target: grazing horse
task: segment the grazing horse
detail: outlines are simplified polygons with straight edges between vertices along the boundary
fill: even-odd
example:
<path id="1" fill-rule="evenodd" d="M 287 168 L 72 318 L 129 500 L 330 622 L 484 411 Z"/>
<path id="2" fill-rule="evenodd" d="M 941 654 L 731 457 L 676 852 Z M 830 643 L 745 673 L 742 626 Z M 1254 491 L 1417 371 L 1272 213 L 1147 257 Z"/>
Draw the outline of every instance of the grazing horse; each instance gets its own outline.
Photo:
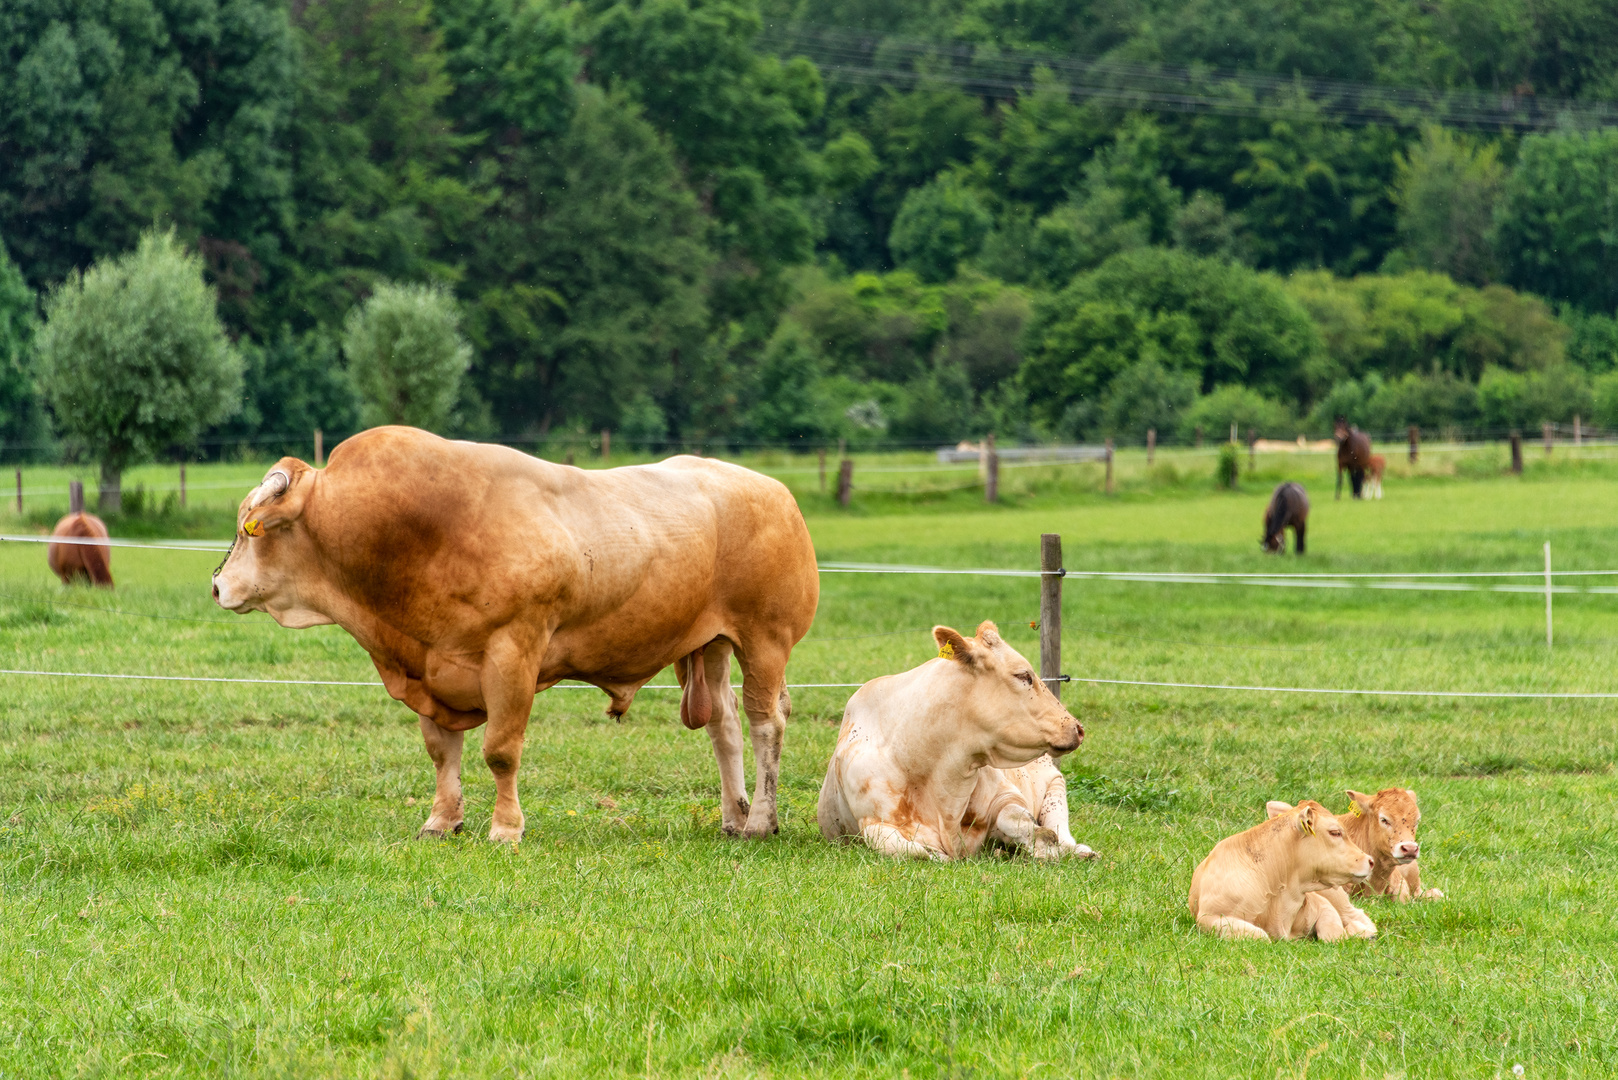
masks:
<path id="1" fill-rule="evenodd" d="M 64 583 L 71 585 L 78 579 L 97 586 L 112 587 L 114 583 L 110 571 L 110 545 L 93 543 L 52 543 L 47 546 L 47 561 L 50 568 Z M 108 532 L 103 522 L 95 515 L 80 511 L 70 514 L 58 521 L 51 536 L 79 540 L 104 540 L 108 538 Z"/>
<path id="2" fill-rule="evenodd" d="M 1361 498 L 1365 474 L 1371 463 L 1371 444 L 1368 436 L 1356 428 L 1349 426 L 1344 417 L 1337 417 L 1334 427 L 1334 437 L 1337 442 L 1337 461 L 1336 498 L 1340 499 L 1343 473 L 1346 469 L 1349 474 L 1353 499 Z"/>
<path id="3" fill-rule="evenodd" d="M 1386 466 L 1386 458 L 1381 455 L 1372 455 L 1369 459 L 1369 472 L 1366 488 L 1366 498 L 1380 499 L 1383 493 L 1382 488 L 1382 481 Z"/>
<path id="4" fill-rule="evenodd" d="M 1260 544 L 1267 553 L 1284 553 L 1285 546 L 1284 530 L 1289 527 L 1293 529 L 1295 554 L 1305 554 L 1306 524 L 1310 506 L 1304 487 L 1294 482 L 1286 482 L 1276 486 L 1264 516 L 1264 534 Z"/>

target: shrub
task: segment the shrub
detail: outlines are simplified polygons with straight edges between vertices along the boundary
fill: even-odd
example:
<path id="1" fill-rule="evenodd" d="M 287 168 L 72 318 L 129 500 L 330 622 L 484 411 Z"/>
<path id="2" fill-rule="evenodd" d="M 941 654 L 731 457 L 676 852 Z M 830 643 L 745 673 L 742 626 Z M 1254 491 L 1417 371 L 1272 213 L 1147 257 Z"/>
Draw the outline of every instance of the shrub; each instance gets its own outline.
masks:
<path id="1" fill-rule="evenodd" d="M 110 514 L 121 511 L 121 474 L 126 467 L 150 459 L 170 445 L 190 443 L 204 429 L 234 413 L 241 406 L 242 358 L 229 342 L 217 315 L 214 291 L 204 283 L 201 258 L 183 249 L 171 231 L 144 233 L 135 252 L 97 262 L 86 273 L 72 275 L 46 300 L 46 320 L 37 339 L 41 382 L 62 433 L 83 444 L 102 467 L 101 508 Z"/>
<path id="2" fill-rule="evenodd" d="M 382 283 L 363 304 L 353 309 L 345 320 L 343 346 L 353 383 L 361 398 L 361 422 L 366 425 L 405 424 L 440 433 L 446 429 L 460 397 L 461 379 L 471 361 L 471 349 L 459 334 L 459 317 L 453 299 L 441 288 L 426 285 Z"/>
<path id="3" fill-rule="evenodd" d="M 1253 433 L 1275 437 L 1290 437 L 1294 424 L 1286 406 L 1247 387 L 1233 385 L 1220 388 L 1196 401 L 1186 412 L 1181 422 L 1181 438 L 1191 437 L 1199 426 L 1210 437 L 1224 437 L 1233 423 L 1241 436 Z"/>
<path id="4" fill-rule="evenodd" d="M 1235 488 L 1238 484 L 1240 451 L 1236 443 L 1227 441 L 1221 445 L 1216 462 L 1215 477 L 1220 487 Z"/>

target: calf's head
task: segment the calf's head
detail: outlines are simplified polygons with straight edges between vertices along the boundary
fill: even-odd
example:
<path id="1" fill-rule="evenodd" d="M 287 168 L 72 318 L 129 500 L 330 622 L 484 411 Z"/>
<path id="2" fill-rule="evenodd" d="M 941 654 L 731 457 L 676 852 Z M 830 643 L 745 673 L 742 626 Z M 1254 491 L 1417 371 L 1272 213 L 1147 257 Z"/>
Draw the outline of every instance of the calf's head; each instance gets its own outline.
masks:
<path id="1" fill-rule="evenodd" d="M 1297 870 L 1303 879 L 1329 886 L 1340 886 L 1367 880 L 1373 871 L 1374 865 L 1372 858 L 1348 838 L 1341 824 L 1324 806 L 1312 800 L 1305 800 L 1278 813 L 1272 803 L 1271 816 L 1280 818 L 1295 835 Z"/>
<path id="2" fill-rule="evenodd" d="M 1421 816 L 1415 791 L 1408 789 L 1391 788 L 1382 790 L 1373 796 L 1351 790 L 1347 791 L 1350 802 L 1350 813 L 1366 822 L 1362 829 L 1356 829 L 1367 850 L 1380 865 L 1405 865 L 1417 859 L 1420 852 L 1415 833 Z"/>
<path id="3" fill-rule="evenodd" d="M 283 458 L 240 503 L 237 530 L 231 550 L 212 578 L 213 597 L 220 606 L 239 613 L 258 610 L 278 615 L 293 588 L 292 575 L 296 567 L 295 552 L 299 523 L 316 477 L 315 470 L 295 458 Z"/>
<path id="4" fill-rule="evenodd" d="M 978 627 L 975 638 L 967 639 L 953 628 L 938 626 L 932 631 L 949 685 L 941 689 L 950 696 L 949 706 L 988 748 L 989 765 L 1015 769 L 1047 753 L 1059 755 L 1076 749 L 1084 737 L 1082 727 L 1044 683 L 1027 660 L 1002 640 L 994 623 L 986 620 Z"/>

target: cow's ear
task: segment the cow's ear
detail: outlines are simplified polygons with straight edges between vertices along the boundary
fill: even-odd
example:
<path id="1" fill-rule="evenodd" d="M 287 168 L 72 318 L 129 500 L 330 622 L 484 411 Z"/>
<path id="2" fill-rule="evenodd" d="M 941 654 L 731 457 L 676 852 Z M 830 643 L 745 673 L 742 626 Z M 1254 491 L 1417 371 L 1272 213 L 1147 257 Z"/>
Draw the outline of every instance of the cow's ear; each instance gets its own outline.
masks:
<path id="1" fill-rule="evenodd" d="M 938 655 L 943 658 L 955 660 L 962 663 L 970 663 L 972 659 L 970 645 L 959 632 L 952 628 L 944 626 L 934 626 L 933 635 L 939 650 Z"/>
<path id="2" fill-rule="evenodd" d="M 1311 805 L 1304 805 L 1298 808 L 1296 823 L 1298 830 L 1305 835 L 1314 835 L 1318 823 L 1315 808 Z"/>
<path id="3" fill-rule="evenodd" d="M 1357 817 L 1370 813 L 1373 806 L 1374 796 L 1348 789 L 1346 793 L 1350 801 L 1350 812 Z"/>
<path id="4" fill-rule="evenodd" d="M 1271 819 L 1282 815 L 1292 810 L 1292 805 L 1280 800 L 1271 800 L 1266 803 L 1267 817 Z"/>
<path id="5" fill-rule="evenodd" d="M 979 642 L 987 648 L 994 648 L 1001 644 L 1001 640 L 996 624 L 992 621 L 986 620 L 977 627 L 976 636 Z"/>
<path id="6" fill-rule="evenodd" d="M 1406 792 L 1410 797 L 1413 802 L 1418 802 L 1417 793 L 1412 789 L 1406 789 Z"/>
<path id="7" fill-rule="evenodd" d="M 298 459 L 286 458 L 276 464 L 243 502 L 240 530 L 250 537 L 263 535 L 265 531 L 290 522 L 302 514 L 316 471 Z"/>

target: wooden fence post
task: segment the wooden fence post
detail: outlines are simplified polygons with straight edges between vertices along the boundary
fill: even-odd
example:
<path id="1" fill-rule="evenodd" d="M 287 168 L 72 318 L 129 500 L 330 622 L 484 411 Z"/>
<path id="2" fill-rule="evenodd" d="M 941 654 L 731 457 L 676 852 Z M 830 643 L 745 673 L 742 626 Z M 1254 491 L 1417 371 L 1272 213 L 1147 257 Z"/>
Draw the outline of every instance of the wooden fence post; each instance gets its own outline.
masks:
<path id="1" fill-rule="evenodd" d="M 1574 442 L 1575 446 L 1582 446 L 1582 433 L 1581 416 L 1576 414 L 1573 421 Z"/>
<path id="2" fill-rule="evenodd" d="M 1548 458 L 1552 452 L 1554 434 L 1553 433 L 1553 425 L 1548 422 L 1542 424 L 1542 433 L 1545 452 Z"/>
<path id="3" fill-rule="evenodd" d="M 845 457 L 841 460 L 839 470 L 837 498 L 840 505 L 846 508 L 850 504 L 852 488 L 852 479 L 854 464 L 851 459 Z"/>
<path id="4" fill-rule="evenodd" d="M 1061 608 L 1062 578 L 1065 574 L 1062 562 L 1062 546 L 1060 534 L 1042 534 L 1040 567 L 1042 572 L 1039 627 L 1040 639 L 1040 677 L 1055 696 L 1061 698 Z"/>
<path id="5" fill-rule="evenodd" d="M 186 465 L 184 461 L 181 461 L 179 467 L 179 504 L 182 509 L 186 508 L 187 503 L 186 482 Z"/>
<path id="6" fill-rule="evenodd" d="M 1147 457 L 1149 466 L 1153 465 L 1155 460 L 1156 433 L 1155 429 L 1148 429 L 1147 436 Z"/>
<path id="7" fill-rule="evenodd" d="M 821 493 L 825 493 L 826 489 L 826 448 L 823 446 L 818 449 L 818 463 L 819 489 Z"/>
<path id="8" fill-rule="evenodd" d="M 984 478 L 986 502 L 993 503 L 997 501 L 998 487 L 998 455 L 995 447 L 994 436 L 991 432 L 985 439 L 982 454 L 986 462 L 986 469 Z"/>
<path id="9" fill-rule="evenodd" d="M 1409 445 L 1408 458 L 1409 462 L 1413 464 L 1417 462 L 1419 454 L 1419 428 L 1412 424 L 1408 429 L 1408 435 Z"/>
<path id="10" fill-rule="evenodd" d="M 314 445 L 314 463 L 317 468 L 322 467 L 324 458 L 323 435 L 322 429 L 316 428 L 313 433 Z"/>
<path id="11" fill-rule="evenodd" d="M 17 510 L 20 516 L 23 511 L 23 492 L 22 475 L 19 467 L 16 471 L 16 492 Z"/>
<path id="12" fill-rule="evenodd" d="M 84 509 L 84 494 L 82 481 L 74 480 L 70 482 L 70 513 L 81 513 Z"/>
<path id="13" fill-rule="evenodd" d="M 1105 493 L 1110 496 L 1114 494 L 1114 446 L 1112 438 L 1108 438 L 1105 442 Z"/>
<path id="14" fill-rule="evenodd" d="M 1521 433 L 1514 430 L 1510 434 L 1511 471 L 1515 474 L 1521 474 L 1523 467 L 1521 440 Z"/>
<path id="15" fill-rule="evenodd" d="M 1201 426 L 1197 426 L 1195 430 L 1195 446 L 1200 449 L 1203 445 L 1203 429 Z"/>
<path id="16" fill-rule="evenodd" d="M 604 462 L 610 458 L 611 436 L 610 429 L 604 428 L 600 432 L 601 442 L 601 455 Z"/>
<path id="17" fill-rule="evenodd" d="M 1252 473 L 1256 468 L 1256 442 L 1257 440 L 1256 429 L 1250 428 L 1248 435 L 1249 461 L 1249 472 Z"/>

